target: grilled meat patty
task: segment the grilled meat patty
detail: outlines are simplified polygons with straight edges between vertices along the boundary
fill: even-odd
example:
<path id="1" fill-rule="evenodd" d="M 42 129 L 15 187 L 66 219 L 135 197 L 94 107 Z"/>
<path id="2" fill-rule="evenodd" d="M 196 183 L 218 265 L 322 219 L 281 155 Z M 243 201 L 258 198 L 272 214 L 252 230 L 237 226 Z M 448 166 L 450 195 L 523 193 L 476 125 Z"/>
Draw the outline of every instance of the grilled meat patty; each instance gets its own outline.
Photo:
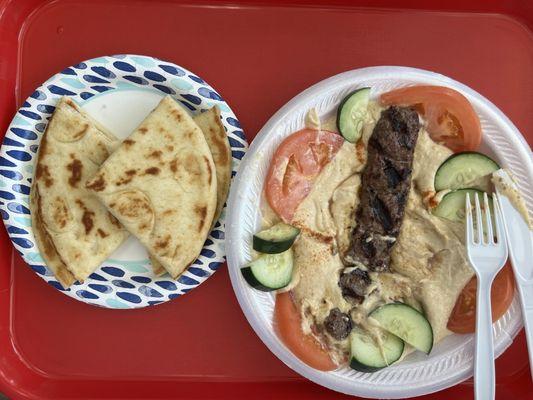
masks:
<path id="1" fill-rule="evenodd" d="M 361 303 L 367 293 L 368 286 L 371 284 L 371 279 L 367 271 L 357 268 L 352 271 L 346 271 L 345 269 L 341 275 L 338 283 L 341 289 L 342 293 L 345 298 L 350 298 L 353 302 L 357 303 Z"/>
<path id="2" fill-rule="evenodd" d="M 326 330 L 331 336 L 337 340 L 342 340 L 347 338 L 350 333 L 352 329 L 352 321 L 349 315 L 340 311 L 339 308 L 333 308 L 330 312 L 327 318 L 325 319 L 324 324 Z"/>
<path id="3" fill-rule="evenodd" d="M 364 265 L 371 271 L 381 272 L 389 270 L 390 257 L 391 250 L 400 231 L 411 182 L 412 167 L 414 152 L 420 126 L 419 118 L 417 112 L 410 108 L 392 106 L 382 112 L 369 140 L 368 149 L 367 163 L 362 174 L 360 194 L 360 202 L 355 216 L 357 223 L 352 235 L 350 246 L 344 257 L 346 264 L 359 266 Z M 339 281 L 339 285 L 343 288 L 343 282 Z"/>

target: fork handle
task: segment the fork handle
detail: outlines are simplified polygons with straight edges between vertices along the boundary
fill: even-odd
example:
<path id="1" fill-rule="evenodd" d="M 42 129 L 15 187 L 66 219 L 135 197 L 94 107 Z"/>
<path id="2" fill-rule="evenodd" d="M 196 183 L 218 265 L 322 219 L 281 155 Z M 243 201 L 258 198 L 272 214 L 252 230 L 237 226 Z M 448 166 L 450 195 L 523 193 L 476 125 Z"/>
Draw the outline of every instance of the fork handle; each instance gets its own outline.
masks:
<path id="1" fill-rule="evenodd" d="M 521 298 L 522 314 L 524 322 L 524 329 L 528 347 L 529 352 L 530 372 L 533 380 L 533 283 L 523 284 L 517 279 L 519 293 Z"/>
<path id="2" fill-rule="evenodd" d="M 476 347 L 474 373 L 475 377 L 475 400 L 494 400 L 495 396 L 495 371 L 494 356 L 491 309 L 491 289 L 493 277 L 482 276 L 478 276 L 477 295 L 476 332 Z"/>

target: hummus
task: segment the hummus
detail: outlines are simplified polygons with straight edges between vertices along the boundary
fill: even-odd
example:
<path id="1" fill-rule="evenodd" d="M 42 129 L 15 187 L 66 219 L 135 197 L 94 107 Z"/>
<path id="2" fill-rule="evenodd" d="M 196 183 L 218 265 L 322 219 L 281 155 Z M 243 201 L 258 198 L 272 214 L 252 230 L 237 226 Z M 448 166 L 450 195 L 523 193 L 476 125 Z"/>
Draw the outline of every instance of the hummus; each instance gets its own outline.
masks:
<path id="1" fill-rule="evenodd" d="M 366 145 L 381 111 L 376 103 L 370 102 L 368 118 L 364 125 L 361 139 L 355 144 L 345 142 L 335 157 L 320 173 L 310 193 L 299 206 L 295 213 L 293 224 L 302 230 L 293 248 L 295 257 L 294 282 L 291 286 L 295 301 L 300 308 L 304 333 L 313 335 L 330 349 L 332 357 L 337 363 L 343 362 L 349 356 L 349 340 L 335 340 L 319 328 L 333 308 L 338 308 L 343 312 L 350 314 L 354 322 L 372 334 L 375 329 L 367 318 L 368 313 L 380 305 L 396 301 L 401 301 L 423 309 L 433 328 L 436 343 L 450 333 L 446 328 L 448 319 L 460 292 L 473 275 L 465 256 L 463 224 L 434 217 L 427 209 L 436 196 L 433 181 L 436 170 L 451 153 L 449 149 L 434 142 L 424 130 L 420 132 L 414 155 L 412 183 L 402 227 L 391 256 L 391 273 L 370 272 L 372 283 L 367 296 L 360 305 L 355 306 L 344 299 L 338 284 L 340 271 L 344 268 L 340 255 L 349 245 L 351 232 L 356 224 L 354 216 L 358 203 L 358 193 L 361 182 L 360 175 L 366 163 Z M 313 128 L 324 128 L 315 112 L 311 110 L 305 122 Z"/>

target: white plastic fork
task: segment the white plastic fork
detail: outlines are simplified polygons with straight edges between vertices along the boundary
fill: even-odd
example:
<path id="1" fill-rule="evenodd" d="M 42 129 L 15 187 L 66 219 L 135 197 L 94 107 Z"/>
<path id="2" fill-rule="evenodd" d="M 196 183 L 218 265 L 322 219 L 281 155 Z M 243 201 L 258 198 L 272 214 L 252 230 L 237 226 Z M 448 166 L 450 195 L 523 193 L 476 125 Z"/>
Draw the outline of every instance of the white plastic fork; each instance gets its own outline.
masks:
<path id="1" fill-rule="evenodd" d="M 494 230 L 487 194 L 484 194 L 484 223 L 482 217 L 483 213 L 480 206 L 479 196 L 475 193 L 476 230 L 474 226 L 472 208 L 468 192 L 466 198 L 466 245 L 468 258 L 476 273 L 477 279 L 476 345 L 475 350 L 474 381 L 475 400 L 495 400 L 495 374 L 491 303 L 491 286 L 496 275 L 506 262 L 508 255 L 508 251 L 497 193 L 493 195 L 494 218 Z"/>

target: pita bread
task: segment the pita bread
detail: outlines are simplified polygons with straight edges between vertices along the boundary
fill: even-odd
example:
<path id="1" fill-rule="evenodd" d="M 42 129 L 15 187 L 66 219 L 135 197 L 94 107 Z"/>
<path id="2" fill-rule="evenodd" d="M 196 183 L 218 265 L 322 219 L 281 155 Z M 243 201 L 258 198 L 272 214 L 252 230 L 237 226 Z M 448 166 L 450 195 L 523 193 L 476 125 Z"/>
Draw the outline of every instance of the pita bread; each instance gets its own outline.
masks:
<path id="1" fill-rule="evenodd" d="M 53 272 L 64 288 L 68 288 L 75 280 L 82 282 L 124 241 L 128 234 L 118 222 L 94 196 L 89 193 L 85 187 L 85 181 L 97 171 L 99 166 L 120 143 L 117 139 L 89 117 L 69 98 L 63 97 L 58 103 L 40 144 L 39 153 L 31 194 L 30 207 L 34 235 L 41 254 L 47 265 Z"/>
<path id="2" fill-rule="evenodd" d="M 227 198 L 230 184 L 232 168 L 232 162 L 231 149 L 226 132 L 221 120 L 219 108 L 215 106 L 207 111 L 195 116 L 194 120 L 202 131 L 208 144 L 215 164 L 217 184 L 217 204 L 214 223 L 218 220 Z"/>
<path id="3" fill-rule="evenodd" d="M 98 172 L 86 185 L 130 232 L 138 238 L 148 250 L 174 278 L 196 259 L 201 250 L 210 228 L 216 208 L 216 193 L 217 187 L 214 162 L 208 145 L 200 129 L 187 112 L 168 95 L 159 104 L 138 127 L 102 165 Z"/>
<path id="4" fill-rule="evenodd" d="M 219 218 L 227 197 L 230 184 L 232 168 L 231 148 L 229 142 L 224 126 L 221 120 L 219 107 L 215 106 L 207 111 L 197 115 L 193 119 L 202 131 L 212 154 L 216 172 L 217 188 L 217 201 L 216 210 L 211 229 Z M 162 265 L 153 256 L 149 256 L 155 276 L 162 276 L 166 271 Z"/>

